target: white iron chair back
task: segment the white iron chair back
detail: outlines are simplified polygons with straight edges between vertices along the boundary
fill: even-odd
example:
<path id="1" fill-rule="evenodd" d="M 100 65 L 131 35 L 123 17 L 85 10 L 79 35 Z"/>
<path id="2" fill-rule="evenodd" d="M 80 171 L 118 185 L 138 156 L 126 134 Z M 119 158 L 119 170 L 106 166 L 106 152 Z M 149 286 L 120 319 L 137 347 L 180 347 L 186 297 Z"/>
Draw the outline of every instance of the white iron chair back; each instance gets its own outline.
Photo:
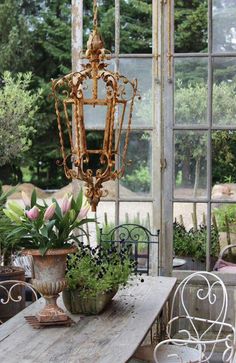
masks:
<path id="1" fill-rule="evenodd" d="M 167 326 L 167 333 L 168 339 L 158 344 L 154 351 L 154 359 L 156 363 L 169 362 L 180 362 L 184 363 L 193 362 L 209 362 L 215 350 L 216 344 L 225 343 L 226 347 L 222 357 L 222 362 L 233 362 L 233 358 L 235 351 L 235 331 L 231 324 L 225 323 L 228 306 L 228 298 L 226 288 L 222 280 L 215 274 L 208 272 L 195 272 L 184 279 L 179 285 L 174 294 L 171 309 L 171 318 Z M 208 312 L 212 311 L 215 306 L 216 316 L 214 319 L 192 316 L 190 309 L 191 309 L 192 301 L 200 303 L 200 314 L 201 308 L 206 302 L 209 308 Z M 182 308 L 181 315 L 174 316 L 176 304 Z M 175 325 L 184 322 L 183 328 L 174 332 Z M 194 300 L 193 289 L 192 290 L 191 296 L 188 287 L 193 285 L 196 290 L 196 295 Z M 231 331 L 225 333 L 224 329 Z M 196 286 L 196 282 L 201 286 Z"/>
<path id="2" fill-rule="evenodd" d="M 19 287 L 23 287 L 29 289 L 32 295 L 32 297 L 34 301 L 38 300 L 39 296 L 39 294 L 35 289 L 32 284 L 29 283 L 24 281 L 16 280 L 6 280 L 0 282 L 0 312 L 1 310 L 1 304 L 5 305 L 11 302 L 15 303 L 19 303 L 26 298 L 19 293 L 19 291 L 25 293 L 25 290 L 19 290 Z M 0 319 L 0 324 L 1 326 L 2 322 Z"/>

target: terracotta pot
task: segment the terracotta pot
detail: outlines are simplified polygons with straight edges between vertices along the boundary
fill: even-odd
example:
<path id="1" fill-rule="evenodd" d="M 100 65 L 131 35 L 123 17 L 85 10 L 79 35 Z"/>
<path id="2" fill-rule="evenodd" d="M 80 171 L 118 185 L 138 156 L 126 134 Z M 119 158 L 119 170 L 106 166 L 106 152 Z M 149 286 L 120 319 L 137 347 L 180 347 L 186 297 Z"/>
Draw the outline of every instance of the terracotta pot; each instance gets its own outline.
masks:
<path id="1" fill-rule="evenodd" d="M 26 250 L 22 252 L 28 255 L 32 255 L 33 259 L 33 269 L 34 267 L 32 283 L 35 289 L 40 292 L 45 299 L 46 303 L 44 308 L 36 315 L 37 319 L 41 322 L 49 322 L 64 321 L 68 320 L 68 317 L 62 309 L 58 307 L 56 301 L 58 297 L 60 292 L 66 287 L 65 272 L 66 266 L 66 260 L 67 254 L 75 252 L 77 250 L 76 246 L 71 248 L 59 249 L 54 249 L 48 250 L 44 256 L 41 255 L 39 250 Z"/>
<path id="2" fill-rule="evenodd" d="M 17 301 L 17 302 L 10 300 L 5 304 L 0 302 L 0 321 L 4 322 L 11 318 L 25 308 L 25 286 L 18 285 L 13 288 L 11 297 Z M 25 272 L 23 268 L 13 266 L 15 267 L 10 267 L 5 271 L 0 272 L 0 284 L 5 281 L 12 280 L 25 282 Z M 0 287 L 0 300 L 7 301 L 8 296 L 5 289 Z M 13 283 L 8 283 L 3 285 L 8 291 L 16 283 L 12 282 Z M 21 298 L 19 301 L 19 297 Z"/>
<path id="3" fill-rule="evenodd" d="M 91 315 L 98 314 L 104 310 L 107 305 L 112 299 L 115 295 L 119 288 L 114 289 L 111 291 L 98 293 L 96 296 L 81 296 L 80 289 L 71 290 L 66 287 L 62 294 L 64 304 L 67 310 L 74 314 L 80 314 Z"/>

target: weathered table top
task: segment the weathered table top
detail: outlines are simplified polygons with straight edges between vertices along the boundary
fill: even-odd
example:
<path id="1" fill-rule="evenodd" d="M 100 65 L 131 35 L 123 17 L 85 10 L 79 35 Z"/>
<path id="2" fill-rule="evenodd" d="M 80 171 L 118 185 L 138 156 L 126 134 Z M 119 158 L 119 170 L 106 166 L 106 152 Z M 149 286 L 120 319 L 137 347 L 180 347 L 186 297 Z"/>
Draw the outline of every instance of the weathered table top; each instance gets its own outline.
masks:
<path id="1" fill-rule="evenodd" d="M 26 309 L 2 325 L 0 327 L 0 362 L 12 363 L 16 362 L 23 363 L 45 363 L 49 362 L 62 363 L 123 363 L 128 361 L 142 341 L 154 321 L 160 312 L 175 284 L 176 278 L 144 276 L 144 282 L 133 282 L 131 286 L 118 292 L 109 306 L 102 314 L 95 316 L 89 316 L 69 315 L 77 323 L 69 327 L 55 327 L 40 329 L 34 329 L 26 323 L 24 316 L 33 315 L 39 310 L 44 303 L 42 299 L 32 304 Z M 59 298 L 59 305 L 63 306 L 62 302 Z"/>

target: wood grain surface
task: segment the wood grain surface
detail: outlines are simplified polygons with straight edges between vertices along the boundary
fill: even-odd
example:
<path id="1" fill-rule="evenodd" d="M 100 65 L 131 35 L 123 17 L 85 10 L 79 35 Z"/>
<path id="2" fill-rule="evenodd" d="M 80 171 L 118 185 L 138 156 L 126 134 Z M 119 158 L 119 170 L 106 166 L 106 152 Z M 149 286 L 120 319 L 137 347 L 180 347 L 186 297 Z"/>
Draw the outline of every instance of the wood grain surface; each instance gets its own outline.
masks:
<path id="1" fill-rule="evenodd" d="M 134 280 L 130 286 L 119 291 L 110 304 L 102 314 L 95 316 L 68 315 L 76 322 L 72 327 L 55 327 L 40 329 L 34 329 L 26 323 L 24 316 L 33 315 L 42 307 L 44 303 L 42 298 L 4 324 L 0 326 L 0 363 L 45 363 L 49 362 L 60 363 L 124 363 L 128 361 L 142 341 L 164 305 L 174 287 L 176 279 L 167 277 L 158 277 L 144 276 L 144 283 L 139 280 Z M 64 308 L 61 298 L 59 298 L 59 305 Z"/>

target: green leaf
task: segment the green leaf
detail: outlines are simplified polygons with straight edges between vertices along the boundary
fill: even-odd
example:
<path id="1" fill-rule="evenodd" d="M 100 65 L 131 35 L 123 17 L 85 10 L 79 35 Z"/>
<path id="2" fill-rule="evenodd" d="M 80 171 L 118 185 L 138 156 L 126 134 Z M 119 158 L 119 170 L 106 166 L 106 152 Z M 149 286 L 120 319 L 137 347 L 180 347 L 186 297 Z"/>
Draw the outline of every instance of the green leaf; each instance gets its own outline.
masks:
<path id="1" fill-rule="evenodd" d="M 52 198 L 52 203 L 53 201 L 56 205 L 55 213 L 60 220 L 63 218 L 62 214 L 61 209 L 56 199 L 54 198 Z"/>
<path id="2" fill-rule="evenodd" d="M 21 224 L 21 221 L 18 215 L 17 215 L 12 211 L 8 209 L 4 209 L 3 211 L 4 213 L 10 220 L 15 222 L 19 224 L 20 222 Z"/>
<path id="3" fill-rule="evenodd" d="M 16 228 L 18 227 L 14 227 L 14 228 L 7 236 L 7 238 L 11 238 L 17 235 L 18 235 L 18 237 L 19 239 L 23 237 L 26 232 L 24 229 L 25 228 L 20 227 Z"/>
<path id="4" fill-rule="evenodd" d="M 13 201 L 9 201 L 11 202 L 8 202 L 8 208 L 10 208 L 13 212 L 19 216 L 23 216 L 24 215 L 24 211 L 19 205 L 19 204 Z"/>
<path id="5" fill-rule="evenodd" d="M 44 225 L 40 230 L 40 234 L 45 237 L 48 238 L 48 229 L 46 225 Z"/>
<path id="6" fill-rule="evenodd" d="M 83 192 L 82 188 L 81 188 L 79 193 L 75 201 L 76 207 L 76 212 L 79 212 L 82 206 L 83 200 Z"/>
<path id="7" fill-rule="evenodd" d="M 70 214 L 71 213 L 67 212 L 62 219 L 60 225 L 60 230 L 62 230 L 67 226 L 69 226 L 70 222 L 69 224 L 70 218 Z"/>
<path id="8" fill-rule="evenodd" d="M 56 220 L 52 220 L 47 223 L 48 234 L 51 232 L 55 224 Z"/>
<path id="9" fill-rule="evenodd" d="M 76 222 L 76 227 L 79 226 L 83 225 L 84 224 L 92 222 L 97 223 L 95 219 L 84 219 L 78 222 Z"/>
<path id="10" fill-rule="evenodd" d="M 42 246 L 44 247 L 40 246 L 39 249 L 41 255 L 44 256 L 49 248 L 51 247 L 48 246 Z"/>
<path id="11" fill-rule="evenodd" d="M 36 190 L 34 189 L 31 196 L 31 209 L 35 204 L 36 206 L 37 198 Z"/>

